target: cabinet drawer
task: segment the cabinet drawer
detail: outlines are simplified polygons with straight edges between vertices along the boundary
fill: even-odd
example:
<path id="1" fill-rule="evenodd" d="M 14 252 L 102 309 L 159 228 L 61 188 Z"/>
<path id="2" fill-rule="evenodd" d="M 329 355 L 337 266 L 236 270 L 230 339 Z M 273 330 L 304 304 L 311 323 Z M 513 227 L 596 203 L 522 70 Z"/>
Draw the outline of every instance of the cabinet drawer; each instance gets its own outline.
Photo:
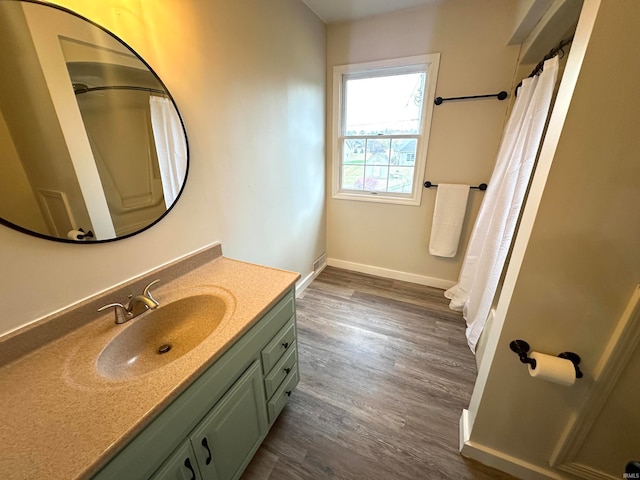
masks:
<path id="1" fill-rule="evenodd" d="M 269 422 L 273 423 L 286 404 L 288 399 L 299 380 L 299 377 L 297 365 L 294 365 L 294 367 L 287 379 L 278 389 L 271 400 L 269 401 L 267 405 L 269 417 Z"/>
<path id="2" fill-rule="evenodd" d="M 295 315 L 295 298 L 292 290 L 283 297 L 263 318 L 265 322 L 275 327 L 277 332 Z"/>
<path id="3" fill-rule="evenodd" d="M 288 375 L 292 373 L 293 368 L 297 361 L 296 350 L 296 341 L 287 349 L 287 352 L 274 367 L 264 380 L 266 393 L 266 398 L 270 399 L 274 392 Z"/>
<path id="4" fill-rule="evenodd" d="M 268 374 L 284 353 L 292 347 L 295 339 L 295 325 L 294 318 L 291 318 L 287 323 L 276 335 L 262 351 L 261 354 L 264 374 Z"/>

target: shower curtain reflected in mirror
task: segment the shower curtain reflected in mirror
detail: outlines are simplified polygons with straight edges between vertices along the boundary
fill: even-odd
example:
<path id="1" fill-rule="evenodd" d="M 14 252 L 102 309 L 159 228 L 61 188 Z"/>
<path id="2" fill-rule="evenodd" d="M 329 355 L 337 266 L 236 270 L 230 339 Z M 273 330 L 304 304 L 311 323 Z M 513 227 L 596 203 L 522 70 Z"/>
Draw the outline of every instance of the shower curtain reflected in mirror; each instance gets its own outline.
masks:
<path id="1" fill-rule="evenodd" d="M 179 117 L 172 102 L 168 98 L 151 95 L 150 100 L 151 121 L 160 171 L 165 204 L 167 208 L 171 206 L 179 194 L 185 179 L 187 160 L 187 152 L 186 143 Z"/>
<path id="2" fill-rule="evenodd" d="M 505 130 L 494 169 L 482 204 L 473 229 L 459 278 L 459 283 L 446 291 L 445 296 L 451 300 L 449 308 L 462 312 L 467 324 L 466 334 L 469 346 L 473 352 L 487 320 L 510 247 L 542 137 L 552 98 L 559 65 L 558 56 L 545 61 L 542 73 L 537 77 L 527 78 L 523 82 Z"/>

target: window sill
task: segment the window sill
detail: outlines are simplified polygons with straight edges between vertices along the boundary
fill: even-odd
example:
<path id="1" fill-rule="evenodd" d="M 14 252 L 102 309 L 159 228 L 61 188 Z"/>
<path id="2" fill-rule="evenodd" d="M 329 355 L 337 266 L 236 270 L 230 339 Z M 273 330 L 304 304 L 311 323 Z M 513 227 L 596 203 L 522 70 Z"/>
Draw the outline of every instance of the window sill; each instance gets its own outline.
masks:
<path id="1" fill-rule="evenodd" d="M 383 203 L 399 205 L 414 206 L 419 206 L 421 202 L 421 195 L 417 195 L 414 197 L 398 197 L 382 194 L 376 194 L 337 192 L 332 195 L 332 198 L 338 200 L 346 200 L 376 203 Z"/>

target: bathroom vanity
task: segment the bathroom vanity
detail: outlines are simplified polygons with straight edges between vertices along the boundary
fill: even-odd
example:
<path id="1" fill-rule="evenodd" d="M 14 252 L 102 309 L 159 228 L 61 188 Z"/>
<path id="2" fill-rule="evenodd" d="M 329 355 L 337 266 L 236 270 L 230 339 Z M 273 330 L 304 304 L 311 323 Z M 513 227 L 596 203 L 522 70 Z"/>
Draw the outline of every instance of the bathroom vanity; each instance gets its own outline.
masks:
<path id="1" fill-rule="evenodd" d="M 298 384 L 294 287 L 299 274 L 226 259 L 218 243 L 0 337 L 0 472 L 3 479 L 238 479 Z M 5 179 L 6 191 L 17 196 L 0 206 L 0 224 L 35 237 L 94 249 L 98 243 L 124 239 L 153 227 L 169 213 L 184 188 L 189 164 L 187 138 L 182 119 L 164 83 L 138 54 L 109 31 L 68 9 L 30 0 L 0 1 L 0 37 L 7 46 L 4 57 L 11 74 L 5 80 L 5 113 L 12 155 L 5 155 L 9 170 L 25 174 Z M 163 247 L 150 242 L 127 255 L 144 255 L 146 260 Z M 58 295 L 73 299 L 87 295 L 59 283 Z M 75 265 L 65 265 L 65 275 L 101 275 L 100 270 L 75 272 Z M 43 314 L 36 292 L 28 306 L 39 315 Z M 23 98 L 40 99 L 35 109 L 24 103 Z M 123 258 L 108 256 L 109 261 L 127 261 Z M 146 261 L 135 271 L 147 271 Z"/>
<path id="2" fill-rule="evenodd" d="M 4 479 L 48 478 L 143 479 L 238 479 L 287 402 L 298 382 L 294 287 L 298 274 L 226 259 L 218 245 L 167 266 L 3 338 L 0 342 L 0 441 L 3 445 L 0 466 Z M 115 325 L 113 311 L 97 312 L 97 308 L 141 292 L 144 285 L 157 278 L 161 281 L 153 293 L 161 306 L 121 325 Z M 218 316 L 214 328 L 195 343 L 191 342 L 195 324 L 202 325 L 208 314 Z M 162 307 L 170 312 L 175 329 L 163 326 Z M 162 340 L 174 348 L 160 355 L 156 344 Z M 178 308 L 196 319 L 185 327 Z M 208 297 L 217 298 L 218 304 L 199 306 Z M 139 329 L 148 317 L 148 332 Z M 158 335 L 152 328 L 157 319 Z M 152 354 L 145 348 L 151 342 Z"/>
<path id="3" fill-rule="evenodd" d="M 197 478 L 222 480 L 239 478 L 287 401 L 298 381 L 294 301 L 294 292 L 290 289 L 282 299 L 192 384 L 96 476 L 96 480 L 120 478 L 160 479 Z"/>

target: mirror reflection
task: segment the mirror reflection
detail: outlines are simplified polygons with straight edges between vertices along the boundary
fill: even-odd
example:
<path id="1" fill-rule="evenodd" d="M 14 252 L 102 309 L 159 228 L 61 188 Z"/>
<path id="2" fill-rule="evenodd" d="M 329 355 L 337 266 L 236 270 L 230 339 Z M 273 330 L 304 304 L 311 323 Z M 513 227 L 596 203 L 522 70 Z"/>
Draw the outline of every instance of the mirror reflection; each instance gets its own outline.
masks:
<path id="1" fill-rule="evenodd" d="M 154 224 L 173 206 L 183 187 L 187 171 L 188 159 L 186 136 L 179 114 L 167 90 L 152 70 L 126 45 L 99 27 L 65 10 L 40 4 L 14 0 L 0 0 L 0 54 L 5 64 L 0 74 L 0 222 L 24 232 L 51 239 L 78 242 L 110 241 L 135 234 Z"/>

